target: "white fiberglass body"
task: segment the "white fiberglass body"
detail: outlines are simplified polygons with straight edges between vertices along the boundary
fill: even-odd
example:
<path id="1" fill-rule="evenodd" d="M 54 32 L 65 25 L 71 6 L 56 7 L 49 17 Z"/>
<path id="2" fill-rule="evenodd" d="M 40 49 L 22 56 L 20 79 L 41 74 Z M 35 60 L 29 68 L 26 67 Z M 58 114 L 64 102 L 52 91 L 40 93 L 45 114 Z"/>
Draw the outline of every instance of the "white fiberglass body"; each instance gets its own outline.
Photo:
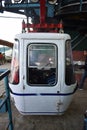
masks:
<path id="1" fill-rule="evenodd" d="M 26 34 L 22 34 L 16 35 L 13 49 L 13 53 L 11 69 L 11 76 L 10 87 L 12 91 L 12 97 L 14 98 L 15 104 L 20 113 L 25 114 L 37 115 L 38 114 L 43 115 L 52 114 L 50 115 L 57 114 L 61 114 L 65 112 L 71 102 L 74 93 L 76 88 L 76 82 L 74 77 L 72 53 L 71 49 L 70 36 L 66 34 L 50 33 L 30 33 Z"/>

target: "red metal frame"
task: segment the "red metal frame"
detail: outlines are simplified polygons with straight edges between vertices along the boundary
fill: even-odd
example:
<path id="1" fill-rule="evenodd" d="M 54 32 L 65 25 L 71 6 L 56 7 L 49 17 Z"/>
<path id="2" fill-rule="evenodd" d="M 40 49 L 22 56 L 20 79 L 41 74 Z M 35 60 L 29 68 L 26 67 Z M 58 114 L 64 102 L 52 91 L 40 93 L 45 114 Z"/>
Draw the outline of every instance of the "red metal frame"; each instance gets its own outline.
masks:
<path id="1" fill-rule="evenodd" d="M 24 31 L 27 27 L 28 32 L 54 32 L 58 32 L 58 29 L 63 29 L 63 27 L 62 23 L 57 24 L 51 23 L 52 24 L 46 23 L 46 19 L 45 21 L 46 17 L 46 0 L 40 0 L 40 23 L 38 24 L 30 24 L 28 23 L 26 24 L 23 19 L 22 26 L 22 31 Z M 30 28 L 32 28 L 32 31 L 31 30 Z"/>
<path id="2" fill-rule="evenodd" d="M 45 23 L 46 13 L 46 5 L 45 7 L 46 3 L 46 0 L 40 0 L 40 21 L 41 25 L 43 23 Z"/>
<path id="3" fill-rule="evenodd" d="M 25 30 L 25 28 L 32 28 L 32 31 L 29 30 L 29 32 L 33 32 L 31 31 L 36 32 L 55 32 L 56 30 L 56 33 L 58 29 L 63 29 L 63 27 L 62 23 L 56 24 L 52 24 L 54 23 L 50 24 L 45 23 L 43 24 L 25 24 L 25 22 L 23 22 L 22 25 L 22 29 Z"/>

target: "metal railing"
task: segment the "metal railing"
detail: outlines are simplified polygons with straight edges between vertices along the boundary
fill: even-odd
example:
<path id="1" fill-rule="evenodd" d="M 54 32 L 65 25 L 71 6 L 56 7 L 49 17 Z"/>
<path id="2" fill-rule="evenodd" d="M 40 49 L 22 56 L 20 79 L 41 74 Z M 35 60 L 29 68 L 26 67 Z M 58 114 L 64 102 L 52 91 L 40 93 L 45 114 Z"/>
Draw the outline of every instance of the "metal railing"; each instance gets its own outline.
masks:
<path id="1" fill-rule="evenodd" d="M 7 109 L 8 113 L 9 121 L 7 128 L 7 130 L 13 130 L 13 126 L 12 117 L 11 105 L 10 98 L 10 91 L 8 81 L 8 76 L 10 72 L 10 70 L 2 69 L 0 69 L 0 82 L 3 78 L 4 79 L 4 83 L 5 87 L 6 95 L 3 99 L 0 104 L 0 110 L 2 108 L 4 104 L 7 104 Z"/>

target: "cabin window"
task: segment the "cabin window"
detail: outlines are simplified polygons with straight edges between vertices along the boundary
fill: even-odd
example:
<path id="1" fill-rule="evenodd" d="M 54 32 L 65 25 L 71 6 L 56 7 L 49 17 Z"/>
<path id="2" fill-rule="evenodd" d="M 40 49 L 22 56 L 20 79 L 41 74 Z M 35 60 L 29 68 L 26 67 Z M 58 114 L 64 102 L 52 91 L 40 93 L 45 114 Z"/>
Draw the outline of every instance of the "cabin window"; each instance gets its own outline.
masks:
<path id="1" fill-rule="evenodd" d="M 66 85 L 70 85 L 75 83 L 75 79 L 74 68 L 73 63 L 72 52 L 70 40 L 67 40 L 65 46 L 65 53 L 66 51 L 65 56 L 65 61 L 66 59 L 65 64 L 65 81 Z"/>
<path id="2" fill-rule="evenodd" d="M 27 78 L 27 83 L 32 86 L 35 86 L 33 85 L 38 86 L 36 85 L 45 86 L 54 86 L 56 84 L 57 80 L 56 81 L 57 77 L 56 79 L 57 75 L 57 46 L 53 44 L 39 44 L 41 43 L 37 44 L 39 43 L 35 44 L 34 43 L 29 45 L 27 50 L 28 52 L 28 58 L 27 62 L 28 60 L 27 67 L 28 65 Z"/>
<path id="3" fill-rule="evenodd" d="M 13 49 L 13 53 L 11 65 L 11 73 L 10 82 L 13 84 L 18 84 L 19 82 L 19 49 L 20 45 L 19 47 L 19 41 L 15 41 L 15 43 Z"/>

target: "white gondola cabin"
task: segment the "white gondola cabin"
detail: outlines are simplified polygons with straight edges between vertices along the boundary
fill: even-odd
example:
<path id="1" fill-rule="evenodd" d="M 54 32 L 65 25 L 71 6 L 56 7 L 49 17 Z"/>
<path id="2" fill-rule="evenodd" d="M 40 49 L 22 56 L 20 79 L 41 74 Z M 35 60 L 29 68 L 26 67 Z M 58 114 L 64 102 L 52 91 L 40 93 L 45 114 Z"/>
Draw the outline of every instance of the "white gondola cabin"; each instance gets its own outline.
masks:
<path id="1" fill-rule="evenodd" d="M 25 115 L 46 115 L 63 114 L 67 109 L 71 102 L 74 93 L 76 89 L 76 82 L 73 67 L 72 51 L 71 48 L 70 37 L 68 34 L 52 33 L 21 33 L 23 34 L 16 35 L 13 50 L 13 54 L 11 68 L 11 77 L 10 86 L 12 94 L 11 94 L 14 99 L 15 103 L 16 106 L 20 113 L 24 114 Z"/>

